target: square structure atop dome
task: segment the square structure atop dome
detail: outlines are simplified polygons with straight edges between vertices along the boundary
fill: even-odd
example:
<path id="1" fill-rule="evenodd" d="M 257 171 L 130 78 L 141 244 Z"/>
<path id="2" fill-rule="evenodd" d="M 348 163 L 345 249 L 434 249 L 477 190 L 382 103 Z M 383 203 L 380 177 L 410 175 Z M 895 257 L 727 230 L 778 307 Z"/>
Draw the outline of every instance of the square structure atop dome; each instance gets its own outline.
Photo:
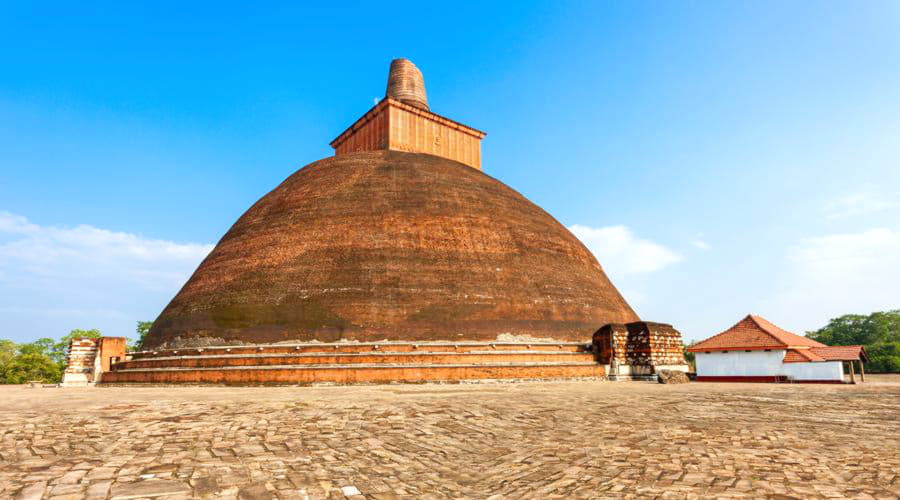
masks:
<path id="1" fill-rule="evenodd" d="M 403 58 L 392 62 L 386 96 L 352 125 L 330 143 L 336 155 L 375 150 L 391 150 L 430 154 L 453 160 L 481 170 L 480 140 L 485 137 L 485 133 L 429 111 L 421 74 L 413 64 Z"/>

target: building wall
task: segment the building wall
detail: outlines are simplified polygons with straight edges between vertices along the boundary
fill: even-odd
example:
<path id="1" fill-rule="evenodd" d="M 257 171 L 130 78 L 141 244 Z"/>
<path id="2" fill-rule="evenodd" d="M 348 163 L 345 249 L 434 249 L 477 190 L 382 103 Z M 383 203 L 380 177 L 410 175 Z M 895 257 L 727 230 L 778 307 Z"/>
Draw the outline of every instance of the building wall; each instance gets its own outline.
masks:
<path id="1" fill-rule="evenodd" d="M 731 351 L 723 352 L 719 351 L 708 353 L 700 352 L 696 353 L 696 368 L 698 377 L 763 377 L 786 376 L 796 380 L 830 380 L 839 381 L 843 379 L 843 373 L 840 361 L 807 363 L 783 363 L 786 350 L 773 350 L 771 351 Z"/>
<path id="2" fill-rule="evenodd" d="M 335 147 L 335 154 L 337 155 L 365 151 L 382 150 L 388 148 L 388 113 L 376 110 L 361 124 L 359 124 L 359 128 L 349 135 L 340 144 Z"/>
<path id="3" fill-rule="evenodd" d="M 723 352 L 719 351 L 707 353 L 698 352 L 695 357 L 697 377 L 716 376 L 774 376 L 783 375 L 782 368 L 785 350 L 773 350 L 771 351 L 731 351 Z"/>
<path id="4" fill-rule="evenodd" d="M 481 168 L 480 155 L 480 139 L 473 136 L 459 128 L 454 127 L 449 121 L 445 123 L 429 113 L 427 114 L 408 106 L 398 106 L 390 105 L 389 110 L 389 134 L 388 149 L 410 152 L 426 153 L 451 159 L 479 169 Z"/>
<path id="5" fill-rule="evenodd" d="M 480 143 L 484 133 L 430 112 L 392 99 L 384 99 L 375 106 L 331 143 L 336 155 L 340 155 L 365 151 L 388 150 L 430 154 L 454 160 L 480 170 L 481 166 Z"/>
<path id="6" fill-rule="evenodd" d="M 841 361 L 831 361 L 827 362 L 805 363 L 789 363 L 783 364 L 783 374 L 788 376 L 796 380 L 832 380 L 839 381 L 843 380 L 843 369 Z"/>

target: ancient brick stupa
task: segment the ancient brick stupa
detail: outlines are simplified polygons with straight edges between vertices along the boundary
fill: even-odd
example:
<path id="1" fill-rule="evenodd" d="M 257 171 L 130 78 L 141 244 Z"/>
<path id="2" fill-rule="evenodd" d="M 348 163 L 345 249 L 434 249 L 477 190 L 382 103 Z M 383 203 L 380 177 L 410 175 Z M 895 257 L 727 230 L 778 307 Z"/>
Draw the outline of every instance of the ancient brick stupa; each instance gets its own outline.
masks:
<path id="1" fill-rule="evenodd" d="M 249 380 L 215 371 L 236 361 L 212 363 L 210 355 L 234 356 L 252 352 L 258 356 L 241 361 L 246 376 L 261 353 L 292 354 L 294 358 L 277 357 L 269 366 L 297 363 L 303 353 L 331 353 L 326 365 L 377 364 L 388 358 L 370 358 L 392 352 L 417 352 L 418 376 L 385 375 L 386 367 L 373 378 L 357 370 L 332 377 L 337 381 L 416 379 L 483 378 L 478 375 L 444 375 L 426 367 L 501 366 L 472 358 L 454 358 L 447 353 L 518 351 L 519 358 L 502 358 L 501 363 L 557 363 L 571 361 L 585 369 L 521 371 L 529 376 L 602 375 L 581 346 L 604 324 L 633 322 L 639 319 L 612 284 L 591 252 L 553 217 L 509 187 L 481 171 L 480 141 L 486 134 L 430 111 L 421 72 L 408 60 L 399 59 L 391 63 L 386 96 L 331 143 L 336 155 L 304 166 L 257 202 L 232 226 L 154 323 L 143 347 L 149 350 L 119 368 L 118 381 L 173 381 L 174 362 L 158 361 L 185 356 L 199 360 L 174 364 L 195 372 L 184 381 L 252 382 L 333 380 L 320 375 L 295 375 L 273 378 L 276 369 Z M 582 357 L 528 358 L 526 353 L 545 348 Z M 167 368 L 169 375 L 140 375 L 140 369 Z M 518 372 L 487 371 L 485 377 L 516 377 Z M 353 352 L 357 358 L 334 358 L 340 354 Z"/>

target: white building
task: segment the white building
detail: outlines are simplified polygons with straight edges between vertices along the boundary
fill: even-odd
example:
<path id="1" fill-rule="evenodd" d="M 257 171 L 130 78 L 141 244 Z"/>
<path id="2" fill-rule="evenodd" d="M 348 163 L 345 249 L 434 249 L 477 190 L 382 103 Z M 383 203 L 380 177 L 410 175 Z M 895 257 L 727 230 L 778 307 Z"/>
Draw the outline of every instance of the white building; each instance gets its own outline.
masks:
<path id="1" fill-rule="evenodd" d="M 864 379 L 863 363 L 868 360 L 862 346 L 827 346 L 808 338 L 785 331 L 759 316 L 749 315 L 726 331 L 691 346 L 686 350 L 695 353 L 697 381 L 744 382 L 791 382 L 814 383 L 844 383 L 844 362 L 849 364 L 850 382 L 855 382 L 854 361 L 858 362 L 860 376 Z"/>

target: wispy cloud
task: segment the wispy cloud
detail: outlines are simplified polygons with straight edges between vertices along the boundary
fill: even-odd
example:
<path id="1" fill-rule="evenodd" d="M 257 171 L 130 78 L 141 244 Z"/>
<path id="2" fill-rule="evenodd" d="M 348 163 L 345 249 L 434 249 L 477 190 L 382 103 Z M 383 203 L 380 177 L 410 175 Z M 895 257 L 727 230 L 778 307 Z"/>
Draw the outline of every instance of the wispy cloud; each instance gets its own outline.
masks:
<path id="1" fill-rule="evenodd" d="M 212 250 L 212 245 L 175 242 L 146 238 L 130 233 L 116 232 L 85 225 L 67 228 L 39 226 L 29 222 L 25 217 L 0 211 L 0 232 L 4 242 L 0 244 L 0 271 L 7 282 L 11 279 L 20 280 L 30 275 L 34 279 L 63 281 L 75 279 L 93 281 L 103 277 L 132 282 L 134 286 L 157 290 L 180 286 L 198 263 Z"/>
<path id="2" fill-rule="evenodd" d="M 711 249 L 711 245 L 705 240 L 704 236 L 701 232 L 696 238 L 691 241 L 691 245 L 700 250 L 706 251 Z"/>
<path id="3" fill-rule="evenodd" d="M 802 239 L 789 248 L 785 256 L 786 269 L 775 283 L 776 294 L 762 305 L 765 310 L 775 311 L 776 316 L 790 319 L 798 324 L 819 324 L 823 326 L 828 319 L 849 313 L 866 313 L 877 310 L 900 308 L 900 231 L 884 228 L 873 228 L 861 232 L 826 235 Z"/>
<path id="4" fill-rule="evenodd" d="M 209 244 L 181 243 L 144 237 L 131 233 L 111 231 L 88 225 L 58 227 L 37 225 L 20 215 L 0 211 L 0 295 L 3 299 L 0 311 L 15 324 L 28 324 L 31 332 L 10 332 L 5 335 L 58 336 L 75 327 L 100 327 L 112 329 L 111 334 L 130 334 L 134 321 L 152 319 L 169 298 L 178 290 L 213 246 Z"/>
<path id="5" fill-rule="evenodd" d="M 1 306 L 0 313 L 9 314 L 19 314 L 35 316 L 47 316 L 57 318 L 84 320 L 89 322 L 108 319 L 121 320 L 133 320 L 125 313 L 116 309 L 94 308 L 87 309 L 69 308 L 41 307 L 7 306 Z"/>
<path id="6" fill-rule="evenodd" d="M 830 220 L 841 220 L 879 212 L 896 207 L 900 205 L 897 200 L 889 198 L 876 187 L 872 185 L 865 185 L 858 190 L 829 202 L 825 207 L 826 218 Z"/>
<path id="7" fill-rule="evenodd" d="M 585 244 L 597 258 L 608 273 L 619 276 L 628 274 L 647 273 L 657 271 L 682 260 L 682 256 L 662 245 L 646 239 L 639 238 L 627 227 L 620 225 L 596 228 L 575 224 L 568 229 Z"/>

